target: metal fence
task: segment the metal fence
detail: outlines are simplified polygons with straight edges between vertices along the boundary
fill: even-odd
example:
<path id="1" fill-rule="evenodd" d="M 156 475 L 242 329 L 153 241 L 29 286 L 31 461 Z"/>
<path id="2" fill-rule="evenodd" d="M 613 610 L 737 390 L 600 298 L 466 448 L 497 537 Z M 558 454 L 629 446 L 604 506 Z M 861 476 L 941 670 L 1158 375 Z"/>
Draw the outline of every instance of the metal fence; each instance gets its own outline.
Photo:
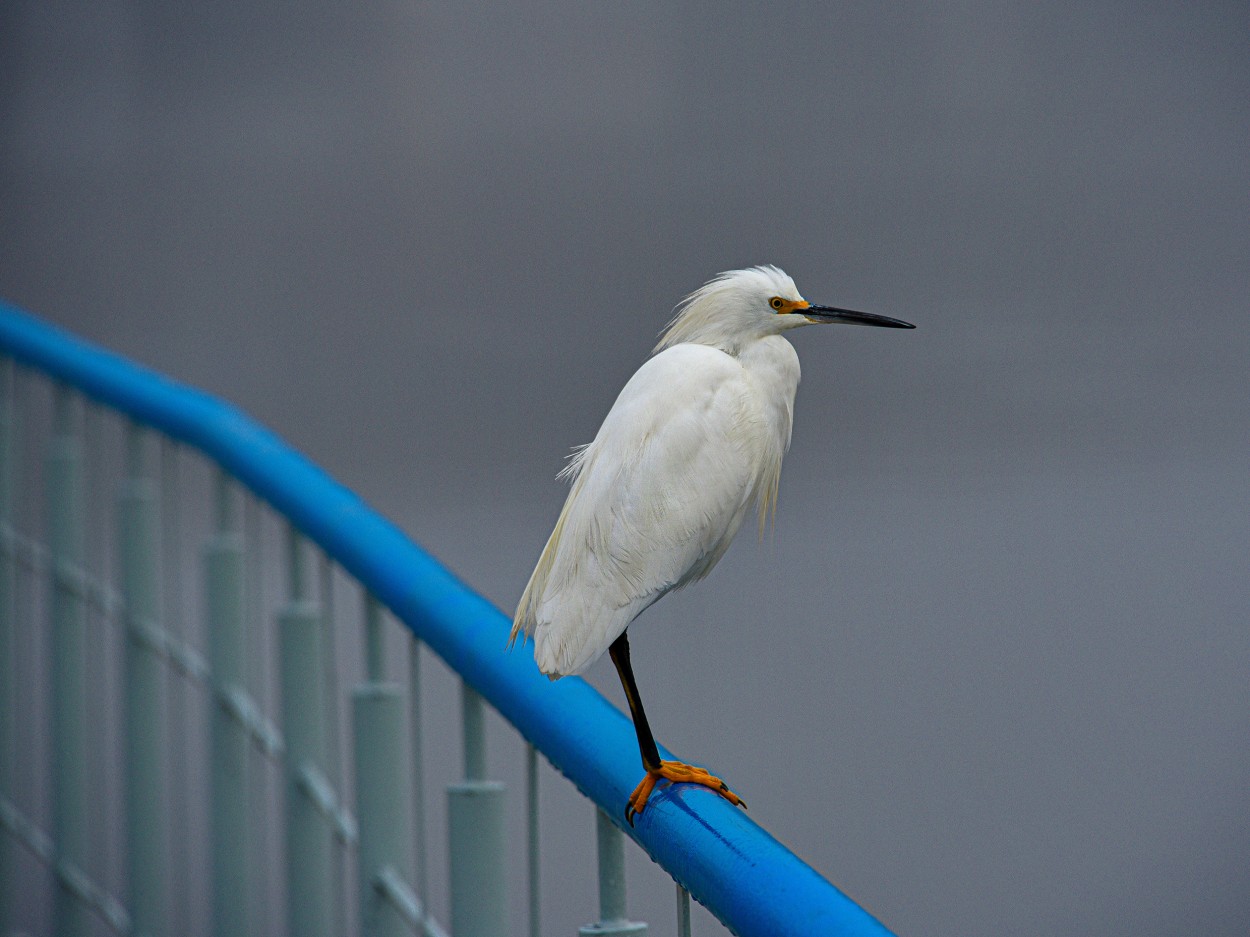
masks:
<path id="1" fill-rule="evenodd" d="M 544 757 L 598 807 L 599 919 L 582 934 L 645 934 L 625 913 L 624 834 L 633 838 L 677 882 L 677 934 L 689 934 L 691 894 L 736 934 L 888 934 L 879 923 L 732 806 L 711 792 L 675 787 L 656 794 L 633 828 L 624 828 L 622 807 L 640 772 L 628 719 L 578 677 L 550 684 L 523 654 L 503 654 L 510 622 L 350 492 L 233 407 L 95 347 L 0 302 L 0 935 L 37 931 L 46 924 L 58 935 L 289 934 L 442 935 L 445 929 L 427 914 L 421 679 L 422 647 L 429 647 L 461 677 L 463 780 L 448 789 L 449 925 L 456 937 L 541 931 L 537 758 Z M 507 921 L 503 785 L 486 777 L 484 715 L 489 704 L 525 738 L 528 923 Z M 337 686 L 336 638 L 346 626 L 358 629 L 365 678 L 344 695 Z M 385 645 L 398 620 L 408 651 L 402 682 L 388 680 Z M 260 584 L 277 540 L 282 582 Z M 344 614 L 341 580 L 354 582 L 356 613 Z M 184 596 L 201 588 L 204 620 L 196 621 Z M 350 739 L 338 738 L 344 703 Z"/>

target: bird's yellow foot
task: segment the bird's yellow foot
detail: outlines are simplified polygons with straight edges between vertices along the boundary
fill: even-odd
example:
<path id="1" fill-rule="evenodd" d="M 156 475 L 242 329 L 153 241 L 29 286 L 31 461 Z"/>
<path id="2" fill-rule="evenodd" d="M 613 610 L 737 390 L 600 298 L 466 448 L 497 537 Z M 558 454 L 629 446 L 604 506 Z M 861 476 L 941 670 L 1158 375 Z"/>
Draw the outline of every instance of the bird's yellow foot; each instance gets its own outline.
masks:
<path id="1" fill-rule="evenodd" d="M 745 801 L 732 792 L 722 780 L 704 769 L 675 761 L 662 761 L 658 770 L 649 770 L 630 796 L 625 812 L 626 819 L 632 827 L 634 816 L 642 813 L 653 790 L 659 780 L 664 779 L 674 782 L 698 784 L 710 788 L 734 805 L 746 807 Z"/>

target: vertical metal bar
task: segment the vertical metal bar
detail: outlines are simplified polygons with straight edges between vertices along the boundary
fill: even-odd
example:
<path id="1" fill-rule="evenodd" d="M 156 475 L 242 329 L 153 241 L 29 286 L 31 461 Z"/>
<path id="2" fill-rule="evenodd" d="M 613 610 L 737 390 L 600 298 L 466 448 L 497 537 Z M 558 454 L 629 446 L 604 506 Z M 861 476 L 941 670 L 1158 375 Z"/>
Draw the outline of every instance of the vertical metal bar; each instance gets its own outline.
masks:
<path id="1" fill-rule="evenodd" d="M 539 829 L 538 764 L 537 750 L 533 745 L 526 743 L 526 751 L 528 867 L 529 937 L 540 937 L 541 933 L 540 845 Z"/>
<path id="2" fill-rule="evenodd" d="M 451 909 L 453 933 L 460 937 L 485 937 L 506 932 L 507 875 L 504 830 L 504 784 L 485 780 L 484 703 L 480 695 L 466 683 L 462 682 L 462 708 L 465 781 L 448 787 Z"/>
<path id="3" fill-rule="evenodd" d="M 11 505 L 11 523 L 14 536 L 12 558 L 14 566 L 13 620 L 14 624 L 12 670 L 15 682 L 18 674 L 36 673 L 42 645 L 46 643 L 45 629 L 40 626 L 40 603 L 46 592 L 46 581 L 37 574 L 33 558 L 24 549 L 22 531 L 34 528 L 36 511 L 34 505 L 35 489 L 31 477 L 41 478 L 45 465 L 37 458 L 26 436 L 23 416 L 31 412 L 29 382 L 26 370 L 14 364 L 11 390 L 13 413 L 11 440 L 14 456 L 12 467 L 13 501 Z M 34 752 L 35 736 L 44 737 L 48 728 L 34 715 L 40 705 L 30 698 L 32 694 L 17 692 L 16 682 L 11 702 L 14 715 L 14 742 L 17 752 Z M 15 759 L 9 767 L 13 774 L 14 794 L 19 800 L 30 793 L 37 782 L 40 788 L 47 787 L 47 781 L 34 782 L 34 777 L 42 775 L 43 766 L 34 764 L 32 759 Z M 45 607 L 42 612 L 45 621 L 48 613 Z"/>
<path id="4" fill-rule="evenodd" d="M 298 530 L 288 523 L 287 528 L 287 547 L 288 601 L 293 604 L 301 603 L 311 598 L 309 594 L 307 564 L 304 541 Z"/>
<path id="5" fill-rule="evenodd" d="M 107 888 L 116 876 L 118 861 L 124 857 L 115 840 L 116 831 L 124 828 L 125 789 L 117 785 L 125 781 L 109 769 L 117 746 L 125 743 L 119 737 L 124 718 L 124 703 L 120 696 L 124 667 L 124 652 L 115 632 L 111 632 L 106 621 L 107 599 L 103 584 L 108 581 L 104 557 L 106 552 L 105 539 L 118 536 L 115 522 L 116 492 L 106 490 L 101 465 L 101 409 L 89 400 L 82 397 L 80 434 L 83 456 L 83 500 L 84 544 L 81 585 L 86 612 L 87 641 L 86 736 L 88 741 L 86 774 L 92 779 L 90 787 L 91 814 L 90 847 L 87 869 L 93 881 Z"/>
<path id="6" fill-rule="evenodd" d="M 428 908 L 429 904 L 423 751 L 423 738 L 421 692 L 421 642 L 409 632 L 409 715 L 411 746 L 415 873 L 417 893 L 423 908 Z"/>
<path id="7" fill-rule="evenodd" d="M 190 752 L 188 707 L 189 689 L 186 679 L 174 668 L 169 668 L 166 675 L 169 710 L 167 727 L 169 824 L 166 832 L 169 842 L 183 844 L 173 851 L 169 880 L 179 884 L 172 890 L 168 928 L 170 934 L 189 933 L 192 882 L 202 882 L 206 877 L 192 875 L 191 824 L 191 805 L 188 764 Z M 184 597 L 186 574 L 183 565 L 181 482 L 179 468 L 179 446 L 173 439 L 162 436 L 160 440 L 160 478 L 163 567 L 165 578 L 163 594 L 164 624 L 169 637 L 185 641 L 187 624 L 185 618 L 186 601 Z"/>
<path id="8" fill-rule="evenodd" d="M 385 899 L 379 886 L 382 876 L 389 871 L 397 874 L 406 881 L 410 879 L 408 798 L 405 792 L 402 750 L 404 703 L 400 686 L 371 682 L 357 687 L 353 693 L 353 727 L 357 809 L 359 829 L 359 889 L 361 926 L 364 937 L 395 937 L 409 933 L 407 922 L 399 909 Z"/>
<path id="9" fill-rule="evenodd" d="M 286 804 L 287 932 L 308 937 L 329 937 L 335 926 L 334 831 L 333 818 L 317 805 L 328 806 L 332 792 L 327 775 L 327 725 L 325 699 L 325 662 L 322 648 L 323 630 L 319 606 L 308 598 L 304 542 L 296 530 L 288 528 L 288 604 L 278 615 L 283 731 L 286 744 L 287 791 Z"/>
<path id="10" fill-rule="evenodd" d="M 677 897 L 677 937 L 691 937 L 691 917 L 689 892 L 678 883 L 676 887 Z"/>
<path id="11" fill-rule="evenodd" d="M 210 668 L 219 699 L 212 711 L 210 737 L 211 857 L 213 932 L 219 937 L 251 934 L 251 890 L 249 828 L 250 813 L 249 740 L 246 727 L 220 702 L 229 695 L 245 693 L 247 674 L 243 564 L 243 542 L 238 530 L 231 482 L 223 472 L 217 478 L 217 532 L 205 549 L 207 615 Z"/>
<path id="12" fill-rule="evenodd" d="M 11 386 L 14 379 L 12 359 L 0 357 L 0 800 L 16 802 L 16 776 L 17 732 L 15 703 L 16 603 L 16 534 L 13 510 L 16 475 L 15 416 Z M 16 842 L 5 826 L 0 831 L 0 934 L 8 935 L 15 930 L 16 922 L 13 915 L 15 874 L 17 865 Z"/>
<path id="13" fill-rule="evenodd" d="M 625 881 L 623 836 L 602 810 L 596 810 L 596 829 L 598 864 L 600 918 L 604 921 L 616 921 L 625 919 L 626 888 Z"/>
<path id="14" fill-rule="evenodd" d="M 467 781 L 449 787 L 449 822 L 451 913 L 452 932 L 459 937 L 482 937 L 506 932 L 506 874 L 504 832 L 504 787 L 502 783 L 486 781 Z"/>
<path id="15" fill-rule="evenodd" d="M 257 714 L 264 710 L 273 673 L 270 659 L 271 641 L 264 607 L 266 564 L 261 503 L 253 493 L 242 488 L 242 527 L 245 562 L 244 583 L 244 608 L 245 658 L 248 662 L 243 685 L 247 698 Z M 274 798 L 271 789 L 274 772 L 270 771 L 270 762 L 258 758 L 253 726 L 249 730 L 249 775 L 250 791 L 249 812 L 248 866 L 251 876 L 251 927 L 256 934 L 272 933 L 279 925 L 279 901 L 272 888 L 275 842 L 284 832 L 272 818 Z"/>
<path id="16" fill-rule="evenodd" d="M 596 923 L 579 928 L 580 937 L 601 937 L 605 935 L 634 935 L 638 937 L 647 933 L 646 923 L 629 921 L 626 915 L 626 895 L 624 857 L 624 835 L 604 812 L 596 808 L 596 830 L 598 862 L 600 920 Z"/>
<path id="17" fill-rule="evenodd" d="M 57 882 L 54 901 L 54 933 L 61 937 L 86 934 L 91 924 L 88 909 L 67 885 L 67 872 L 87 872 L 90 820 L 87 798 L 87 751 L 86 722 L 87 653 L 86 610 L 83 594 L 82 567 L 84 555 L 82 461 L 80 444 L 73 426 L 71 394 L 61 385 L 55 391 L 54 426 L 47 463 L 47 510 L 52 581 L 50 604 L 52 635 L 51 699 L 53 770 L 53 833 L 58 857 Z"/>
<path id="18" fill-rule="evenodd" d="M 483 698 L 468 683 L 461 680 L 463 744 L 464 778 L 468 781 L 484 780 L 486 774 L 485 733 L 484 717 L 485 709 Z"/>
<path id="19" fill-rule="evenodd" d="M 367 591 L 363 596 L 364 648 L 367 682 L 357 688 L 353 695 L 353 709 L 359 833 L 359 912 L 363 934 L 367 937 L 403 933 L 406 929 L 393 905 L 385 900 L 377 887 L 380 877 L 391 865 L 406 880 L 409 874 L 408 865 L 397 865 L 390 860 L 404 850 L 396 839 L 408 826 L 384 825 L 381 818 L 391 815 L 400 806 L 392 801 L 402 800 L 407 811 L 407 799 L 403 797 L 403 773 L 396 758 L 400 749 L 395 732 L 400 730 L 392 710 L 397 702 L 402 706 L 396 686 L 384 683 L 386 674 L 383 606 Z M 382 744 L 387 750 L 386 757 L 361 741 L 363 731 L 385 740 Z"/>
<path id="20" fill-rule="evenodd" d="M 125 610 L 124 680 L 125 685 L 123 734 L 128 875 L 130 887 L 130 910 L 136 937 L 167 933 L 168 868 L 165 825 L 166 801 L 161 769 L 166 760 L 165 675 L 156 643 L 160 627 L 159 570 L 159 492 L 145 466 L 143 431 L 132 423 L 127 432 L 127 474 L 119 501 L 121 587 Z"/>
<path id="21" fill-rule="evenodd" d="M 385 663 L 383 618 L 381 605 L 373 596 L 366 593 L 365 598 L 365 650 L 367 678 L 369 682 L 379 683 L 385 680 Z"/>
<path id="22" fill-rule="evenodd" d="M 327 733 L 327 774 L 336 791 L 344 791 L 343 753 L 341 745 L 340 702 L 337 662 L 337 633 L 335 629 L 336 609 L 334 587 L 334 565 L 328 555 L 320 552 L 320 593 L 322 608 L 322 642 L 325 667 L 319 678 L 323 684 L 326 703 Z M 335 934 L 346 934 L 348 930 L 347 885 L 346 881 L 347 851 L 348 844 L 345 838 L 337 836 L 334 845 L 333 889 L 334 929 Z"/>
<path id="23" fill-rule="evenodd" d="M 86 701 L 84 736 L 87 741 L 85 775 L 91 780 L 88 840 L 89 846 L 84 872 L 89 870 L 89 878 L 96 883 L 107 882 L 106 859 L 109 855 L 105 840 L 109 826 L 109 814 L 121 805 L 111 789 L 113 778 L 104 772 L 106 737 L 105 719 L 115 714 L 107 683 L 107 646 L 98 603 L 94 595 L 96 579 L 93 575 L 93 562 L 99 555 L 96 542 L 100 525 L 97 521 L 99 493 L 95 484 L 99 449 L 98 412 L 87 398 L 79 397 L 76 435 L 79 441 L 81 456 L 82 553 L 77 581 L 85 611 L 86 633 L 86 682 L 84 697 Z"/>

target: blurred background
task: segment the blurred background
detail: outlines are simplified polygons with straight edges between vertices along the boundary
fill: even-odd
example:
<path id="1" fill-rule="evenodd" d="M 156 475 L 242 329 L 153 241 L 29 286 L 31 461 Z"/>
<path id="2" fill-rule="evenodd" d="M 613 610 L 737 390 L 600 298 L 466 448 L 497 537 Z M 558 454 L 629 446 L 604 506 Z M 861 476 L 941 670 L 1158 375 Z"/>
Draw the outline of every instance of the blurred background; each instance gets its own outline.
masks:
<path id="1" fill-rule="evenodd" d="M 916 332 L 815 328 L 792 335 L 805 369 L 776 523 L 760 545 L 747 533 L 706 583 L 654 606 L 632 630 L 635 667 L 658 737 L 682 756 L 711 765 L 749 800 L 753 817 L 902 935 L 1244 933 L 1250 906 L 1250 803 L 1247 459 L 1250 271 L 1250 7 L 1232 3 L 887 4 L 303 4 L 17 1 L 0 6 L 0 295 L 143 363 L 240 404 L 365 498 L 507 611 L 514 606 L 566 492 L 553 478 L 572 445 L 586 442 L 680 299 L 718 271 L 767 261 L 784 267 L 809 299 L 908 319 Z M 546 931 L 569 934 L 594 918 L 592 811 L 550 771 L 544 776 Z M 672 884 L 631 848 L 631 913 L 671 933 Z M 519 770 L 519 745 L 496 723 L 495 773 Z M 588 678 L 623 706 L 614 671 L 603 660 Z M 432 738 L 425 757 L 456 766 Z M 723 932 L 703 914 L 695 933 Z"/>

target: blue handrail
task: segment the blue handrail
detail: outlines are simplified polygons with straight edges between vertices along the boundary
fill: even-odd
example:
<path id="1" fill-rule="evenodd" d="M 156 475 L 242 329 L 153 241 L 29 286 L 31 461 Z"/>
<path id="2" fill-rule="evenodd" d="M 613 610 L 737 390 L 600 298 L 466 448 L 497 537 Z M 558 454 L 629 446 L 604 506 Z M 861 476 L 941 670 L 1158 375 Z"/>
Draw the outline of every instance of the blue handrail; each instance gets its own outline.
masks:
<path id="1" fill-rule="evenodd" d="M 647 851 L 655 861 L 734 932 L 741 935 L 889 935 L 884 926 L 727 801 L 702 788 L 680 785 L 657 791 L 632 829 L 623 824 L 622 808 L 640 773 L 631 722 L 586 682 L 573 676 L 552 684 L 537 670 L 528 654 L 503 652 L 511 622 L 355 495 L 234 406 L 111 353 L 0 301 L 0 350 L 95 399 L 203 452 L 286 517 L 360 582 L 499 711 L 527 740 Z"/>

